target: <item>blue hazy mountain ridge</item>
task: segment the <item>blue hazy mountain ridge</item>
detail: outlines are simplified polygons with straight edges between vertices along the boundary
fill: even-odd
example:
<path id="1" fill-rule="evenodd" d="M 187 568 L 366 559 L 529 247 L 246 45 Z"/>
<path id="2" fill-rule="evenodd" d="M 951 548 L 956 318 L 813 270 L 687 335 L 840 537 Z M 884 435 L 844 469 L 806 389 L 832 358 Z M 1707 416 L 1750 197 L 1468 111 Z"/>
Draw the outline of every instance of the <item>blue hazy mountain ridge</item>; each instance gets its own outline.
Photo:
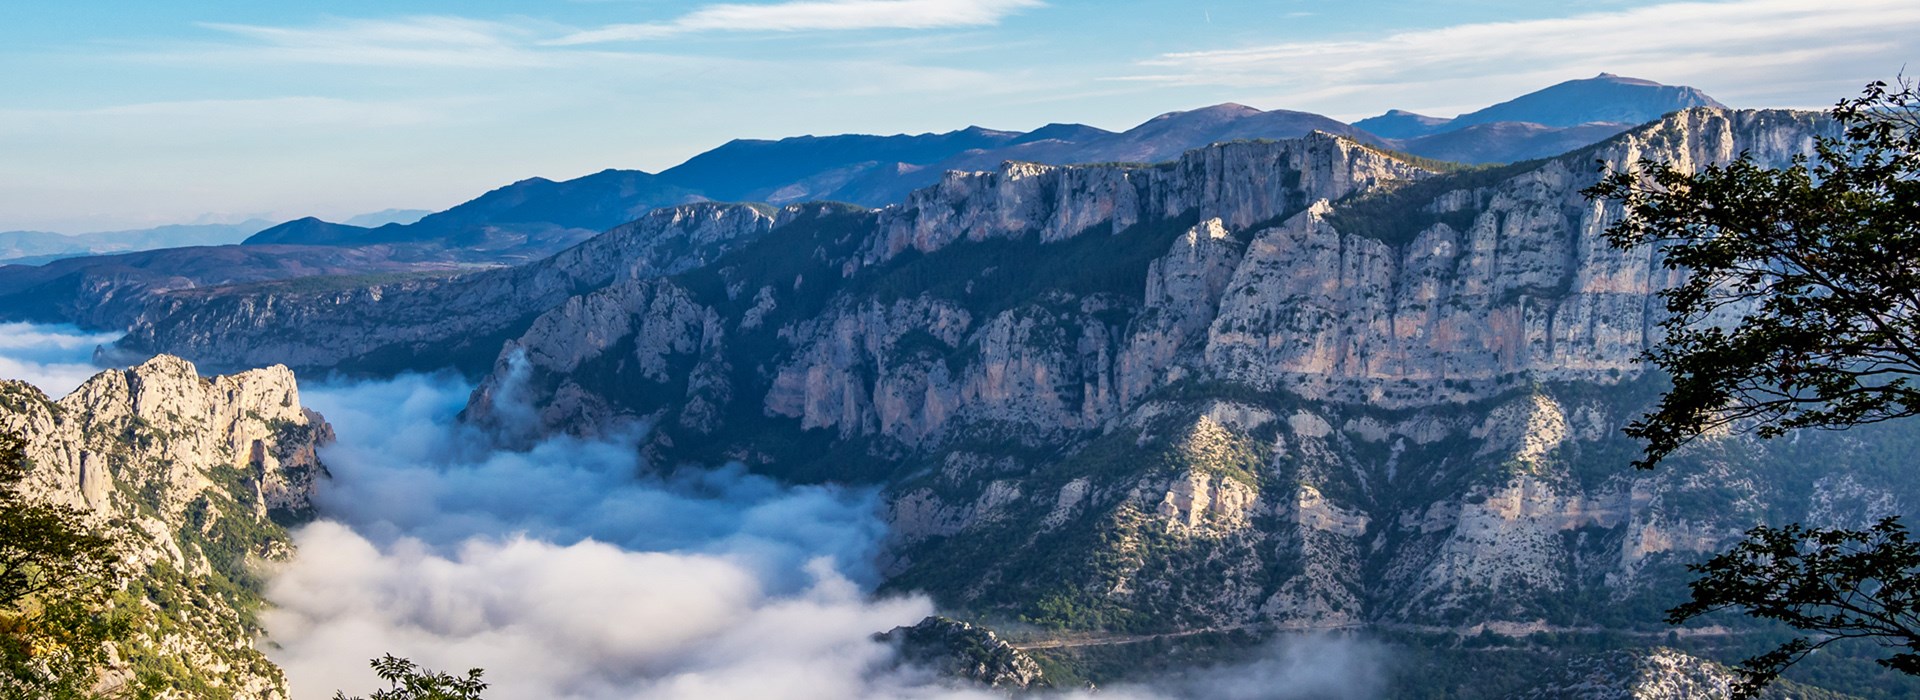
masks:
<path id="1" fill-rule="evenodd" d="M 175 248 L 237 244 L 276 225 L 274 221 L 256 216 L 236 223 L 176 224 L 147 228 L 71 234 L 40 231 L 16 231 L 0 232 L 0 264 L 38 265 L 65 258 Z M 434 212 L 428 210 L 395 208 L 352 216 L 343 222 L 346 226 L 368 228 L 397 223 L 410 224 Z"/>
<path id="2" fill-rule="evenodd" d="M 705 200 L 760 201 L 781 205 L 810 201 L 840 201 L 876 208 L 903 200 L 910 191 L 936 184 L 950 171 L 992 171 L 1008 160 L 1061 165 L 1109 162 L 1168 162 L 1186 151 L 1222 141 L 1296 138 L 1318 130 L 1343 135 L 1363 143 L 1437 159 L 1469 163 L 1510 162 L 1551 156 L 1604 140 L 1628 126 L 1612 123 L 1559 127 L 1503 121 L 1410 139 L 1386 138 L 1318 114 L 1225 104 L 1160 115 L 1124 132 L 1112 132 L 1080 124 L 1051 124 L 1026 133 L 973 128 L 939 134 L 811 137 L 733 141 L 661 173 L 612 169 L 569 180 L 525 179 L 412 222 L 369 227 L 304 218 L 267 229 L 247 239 L 246 252 L 206 248 L 181 248 L 71 260 L 47 269 L 19 266 L 0 269 L 0 317 L 124 327 L 168 290 L 346 275 L 443 275 L 480 267 L 522 264 L 547 257 L 658 208 Z M 1539 92 L 1552 99 L 1629 100 L 1646 112 L 1666 104 L 1634 95 L 1698 94 L 1685 87 L 1678 93 L 1647 81 L 1608 77 L 1564 83 Z M 1585 114 L 1634 114 L 1627 107 L 1584 105 Z M 1541 100 L 1524 98 L 1502 104 L 1535 105 Z M 252 267 L 244 272 L 224 269 L 232 264 Z"/>
<path id="3" fill-rule="evenodd" d="M 1632 125 L 1613 123 L 1592 123 L 1566 127 L 1549 127 L 1534 123 L 1502 121 L 1475 125 L 1414 139 L 1403 145 L 1402 150 L 1427 158 L 1438 160 L 1472 164 L 1509 163 L 1557 156 L 1604 140 L 1629 129 Z"/>
<path id="4" fill-rule="evenodd" d="M 1382 115 L 1353 122 L 1355 126 L 1386 138 L 1407 140 L 1459 130 L 1476 125 L 1504 122 L 1520 122 L 1560 128 L 1599 123 L 1619 124 L 1622 128 L 1651 121 L 1671 112 L 1697 106 L 1720 107 L 1724 105 L 1697 88 L 1665 85 L 1653 81 L 1603 73 L 1593 78 L 1566 81 L 1510 100 L 1452 118 L 1436 117 L 1395 109 Z"/>
<path id="5" fill-rule="evenodd" d="M 1382 115 L 1356 121 L 1353 125 L 1381 137 L 1391 139 L 1411 139 L 1443 131 L 1453 119 L 1449 118 L 1429 116 L 1399 109 L 1392 109 Z"/>
<path id="6" fill-rule="evenodd" d="M 850 135 L 821 137 L 805 136 L 776 140 L 734 140 L 656 175 L 642 171 L 611 169 L 563 182 L 534 177 L 486 193 L 477 198 L 409 224 L 367 228 L 303 219 L 272 227 L 246 240 L 247 244 L 353 245 L 438 240 L 466 248 L 500 243 L 502 232 L 516 232 L 534 238 L 584 238 L 637 218 L 647 210 L 696 201 L 782 201 L 800 198 L 823 199 L 828 196 L 781 197 L 779 190 L 823 176 L 855 169 L 840 181 L 845 182 L 866 169 L 943 160 L 956 153 L 1016 144 L 1026 134 L 971 127 L 951 133 L 884 136 Z M 1108 133 L 1089 127 L 1052 129 L 1059 134 Z"/>
<path id="7" fill-rule="evenodd" d="M 413 223 L 368 227 L 301 220 L 271 228 L 247 240 L 249 244 L 349 245 L 432 242 L 469 251 L 548 253 L 635 218 L 649 209 L 701 200 L 785 203 L 832 199 L 875 208 L 899 201 L 909 192 L 936 183 L 945 172 L 989 170 L 1008 160 L 1060 165 L 1101 162 L 1165 162 L 1192 148 L 1229 140 L 1294 138 L 1319 130 L 1426 157 L 1475 164 L 1542 158 L 1587 145 L 1682 108 L 1723 105 L 1698 89 L 1606 74 L 1592 78 L 1568 81 L 1448 120 L 1400 110 L 1350 124 L 1307 112 L 1261 109 L 1230 103 L 1160 115 L 1121 133 L 1078 124 L 1051 124 L 1031 132 L 994 130 L 975 126 L 944 133 L 815 136 L 733 140 L 659 173 L 615 169 L 561 182 L 532 177 Z"/>
<path id="8" fill-rule="evenodd" d="M 1077 142 L 1110 135 L 1114 132 L 1087 125 L 1074 123 L 1051 123 L 1017 138 L 1008 145 L 1015 145 L 1037 141 L 1050 140 Z"/>
<path id="9" fill-rule="evenodd" d="M 579 178 L 558 182 L 544 178 L 529 178 L 486 193 L 477 198 L 409 224 L 392 224 L 371 228 L 325 222 L 310 217 L 269 228 L 244 241 L 248 244 L 354 245 L 431 242 L 468 251 L 527 251 L 527 257 L 539 257 L 631 220 L 652 209 L 707 199 L 691 191 L 667 183 L 659 176 L 640 171 L 611 169 Z"/>
<path id="10" fill-rule="evenodd" d="M 517 182 L 411 224 L 364 228 L 305 218 L 270 228 L 246 240 L 246 244 L 354 245 L 432 241 L 469 250 L 521 247 L 549 252 L 635 218 L 649 209 L 701 200 L 785 203 L 812 200 L 842 201 L 876 208 L 900 200 L 909 192 L 934 183 L 948 170 L 985 170 L 1009 160 L 1059 164 L 1120 161 L 1157 163 L 1212 143 L 1231 140 L 1297 138 L 1317 130 L 1343 135 L 1373 145 L 1390 146 L 1384 139 L 1325 116 L 1286 110 L 1265 111 L 1237 104 L 1166 113 L 1119 134 L 1080 124 L 1052 124 L 1032 132 L 1001 131 L 972 127 L 952 132 L 886 136 L 855 135 L 794 137 L 777 140 L 734 140 L 658 174 L 612 169 L 563 182 L 534 178 Z"/>
<path id="11" fill-rule="evenodd" d="M 435 212 L 430 210 L 418 209 L 405 209 L 391 208 L 382 211 L 363 214 L 351 217 L 341 222 L 347 225 L 372 228 L 388 224 L 408 224 L 413 223 Z"/>
<path id="12" fill-rule="evenodd" d="M 145 301 L 164 292 L 307 278 L 335 278 L 349 280 L 370 275 L 425 275 L 454 273 L 448 264 L 435 260 L 425 260 L 378 246 L 219 245 L 186 247 L 64 258 L 37 265 L 0 265 L 0 318 L 12 321 L 72 323 L 91 328 L 123 328 L 133 321 Z"/>
<path id="13" fill-rule="evenodd" d="M 929 166 L 904 168 L 888 177 L 856 181 L 836 192 L 834 199 L 875 207 L 902 201 L 909 192 L 935 184 L 948 171 L 991 171 L 1007 160 L 1059 165 L 1111 162 L 1159 163 L 1175 160 L 1183 153 L 1215 143 L 1240 140 L 1297 138 L 1318 131 L 1345 136 L 1370 145 L 1391 147 L 1391 143 L 1355 127 L 1318 114 L 1286 110 L 1262 110 L 1240 104 L 1228 103 L 1204 108 L 1163 114 L 1124 132 L 1072 132 L 1062 129 L 1048 138 L 1030 139 L 1001 149 L 965 152 Z"/>
<path id="14" fill-rule="evenodd" d="M 37 264 L 68 257 L 191 246 L 218 245 L 237 243 L 273 224 L 269 220 L 251 219 L 239 223 L 170 225 L 141 229 L 72 234 L 37 231 L 18 231 L 0 232 L 0 264 Z"/>
<path id="15" fill-rule="evenodd" d="M 700 154 L 659 174 L 662 179 L 719 201 L 762 201 L 779 189 L 826 172 L 849 167 L 885 163 L 931 163 L 961 152 L 999 148 L 1012 144 L 1028 134 L 970 126 L 957 131 L 935 134 L 879 136 L 869 135 L 802 136 L 775 140 L 737 139 Z"/>
<path id="16" fill-rule="evenodd" d="M 1565 127 L 1598 122 L 1607 122 L 1631 125 L 1648 122 L 1675 111 L 1698 106 L 1722 108 L 1727 107 L 1696 88 L 1664 85 L 1651 81 L 1604 73 L 1594 78 L 1569 81 L 1473 112 L 1458 117 L 1449 125 L 1453 127 L 1508 121 L 1536 123 L 1551 127 Z"/>

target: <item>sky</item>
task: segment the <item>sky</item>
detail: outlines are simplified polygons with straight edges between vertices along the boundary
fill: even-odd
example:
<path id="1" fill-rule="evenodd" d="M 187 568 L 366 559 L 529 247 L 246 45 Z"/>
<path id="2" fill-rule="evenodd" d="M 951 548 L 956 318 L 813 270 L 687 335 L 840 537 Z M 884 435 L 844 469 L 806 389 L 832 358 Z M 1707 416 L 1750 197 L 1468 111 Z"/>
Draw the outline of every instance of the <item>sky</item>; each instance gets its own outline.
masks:
<path id="1" fill-rule="evenodd" d="M 88 231 L 312 215 L 335 220 L 388 208 L 440 209 L 527 177 L 571 178 L 609 168 L 659 171 L 733 138 L 776 138 L 801 134 L 942 132 L 972 125 L 1025 131 L 1052 122 L 1079 122 L 1120 131 L 1161 113 L 1226 102 L 1317 112 L 1351 121 L 1396 107 L 1447 117 L 1562 81 L 1608 72 L 1698 87 L 1733 107 L 1826 107 L 1874 79 L 1891 78 L 1920 51 L 1920 3 L 1904 0 L 1723 0 L 1664 2 L 1657 0 L 1261 1 L 1021 0 L 550 0 L 542 3 L 493 0 L 173 0 L 166 2 L 67 1 L 0 3 L 0 230 Z"/>

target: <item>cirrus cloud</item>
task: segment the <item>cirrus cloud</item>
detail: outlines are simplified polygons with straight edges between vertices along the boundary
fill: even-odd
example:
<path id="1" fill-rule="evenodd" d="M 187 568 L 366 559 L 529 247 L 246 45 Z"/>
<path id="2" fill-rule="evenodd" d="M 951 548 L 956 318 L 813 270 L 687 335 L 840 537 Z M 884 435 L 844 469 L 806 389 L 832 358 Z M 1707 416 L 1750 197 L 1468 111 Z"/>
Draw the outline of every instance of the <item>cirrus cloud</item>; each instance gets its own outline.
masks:
<path id="1" fill-rule="evenodd" d="M 1040 0 L 804 0 L 767 4 L 710 4 L 670 21 L 613 25 L 566 36 L 551 43 L 569 45 L 656 39 L 695 32 L 732 31 L 782 32 L 882 29 L 926 29 L 989 26 L 1014 13 L 1044 5 Z"/>
<path id="2" fill-rule="evenodd" d="M 1162 54 L 1138 63 L 1145 70 L 1113 80 L 1172 86 L 1204 85 L 1275 90 L 1274 100 L 1294 107 L 1344 113 L 1359 101 L 1377 102 L 1383 93 L 1402 106 L 1439 112 L 1468 110 L 1574 76 L 1605 71 L 1701 87 L 1728 103 L 1802 107 L 1809 85 L 1831 86 L 1834 101 L 1867 79 L 1888 77 L 1910 58 L 1920 26 L 1920 5 L 1906 0 L 1855 0 L 1845 3 L 1809 3 L 1802 0 L 1733 0 L 1724 2 L 1673 2 L 1628 9 L 1543 19 L 1459 24 L 1359 38 L 1334 38 Z"/>

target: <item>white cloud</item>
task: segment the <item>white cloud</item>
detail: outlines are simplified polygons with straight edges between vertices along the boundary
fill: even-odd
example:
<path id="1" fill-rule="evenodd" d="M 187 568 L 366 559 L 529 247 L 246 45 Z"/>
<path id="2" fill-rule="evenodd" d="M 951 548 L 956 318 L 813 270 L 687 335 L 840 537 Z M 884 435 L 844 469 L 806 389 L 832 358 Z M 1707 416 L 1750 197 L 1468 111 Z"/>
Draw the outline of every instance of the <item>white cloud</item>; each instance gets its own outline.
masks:
<path id="1" fill-rule="evenodd" d="M 781 700 L 985 700 L 1004 696 L 970 689 L 896 663 L 892 650 L 871 636 L 934 612 L 924 596 L 874 597 L 871 563 L 883 533 L 873 492 L 832 487 L 783 485 L 738 468 L 682 468 L 671 476 L 654 475 L 637 459 L 633 438 L 599 441 L 554 437 L 522 452 L 494 449 L 487 436 L 455 422 L 471 385 L 446 375 L 306 389 L 302 400 L 334 424 L 341 441 L 321 453 L 333 475 L 318 503 L 326 519 L 298 532 L 298 557 L 273 574 L 267 595 L 276 606 L 262 615 L 274 646 L 268 654 L 288 671 L 296 700 L 372 690 L 366 659 L 390 652 L 443 671 L 484 667 L 492 696 L 562 700 L 678 700 L 750 698 Z M 1382 650 L 1350 639 L 1307 638 L 1278 642 L 1247 662 L 1173 675 L 1153 683 L 1109 687 L 1097 696 L 1066 692 L 1062 700 L 1202 698 L 1369 698 L 1381 689 Z"/>
<path id="2" fill-rule="evenodd" d="M 454 422 L 471 387 L 458 378 L 410 376 L 391 381 L 307 390 L 303 400 L 334 423 L 341 442 L 322 452 L 333 476 L 318 500 L 326 520 L 298 533 L 299 557 L 274 576 L 268 595 L 278 606 L 264 618 L 299 697 L 327 698 L 334 689 L 369 690 L 365 659 L 390 651 L 440 669 L 484 668 L 501 697 L 602 698 L 750 697 L 747 687 L 765 686 L 760 697 L 854 698 L 869 684 L 891 676 L 888 651 L 869 636 L 930 614 L 925 598 L 872 599 L 866 592 L 876 579 L 869 565 L 882 534 L 873 493 L 830 487 L 787 487 L 736 467 L 649 477 L 631 439 L 598 441 L 554 437 L 524 451 L 494 450 L 488 436 Z"/>
<path id="3" fill-rule="evenodd" d="M 380 547 L 338 523 L 321 522 L 299 533 L 300 559 L 274 578 L 268 596 L 279 606 L 263 617 L 279 647 L 271 655 L 288 670 L 297 698 L 325 698 L 337 687 L 359 692 L 371 689 L 366 657 L 392 651 L 438 669 L 484 668 L 500 697 L 603 699 L 701 697 L 849 698 L 887 670 L 888 650 L 869 638 L 876 631 L 914 622 L 932 611 L 925 599 L 872 600 L 822 558 L 802 569 L 813 579 L 797 591 L 769 587 L 752 564 L 723 556 L 681 552 L 630 551 L 588 539 L 565 546 L 522 537 L 468 539 L 449 554 L 411 538 Z"/>
<path id="4" fill-rule="evenodd" d="M 71 326 L 18 323 L 0 323 L 0 379 L 13 379 L 27 381 L 55 400 L 62 397 L 101 370 L 90 363 L 93 348 L 117 340 L 123 333 L 98 333 L 83 331 Z"/>
<path id="5" fill-rule="evenodd" d="M 899 662 L 873 635 L 935 612 L 923 596 L 875 597 L 871 562 L 884 533 L 872 491 L 781 484 L 738 468 L 682 468 L 670 476 L 652 474 L 638 461 L 632 440 L 549 439 L 525 451 L 504 451 L 455 419 L 472 387 L 458 377 L 411 375 L 388 381 L 303 388 L 303 403 L 324 413 L 341 439 L 321 453 L 333 475 L 318 501 L 325 518 L 296 532 L 297 557 L 268 572 L 267 654 L 287 671 L 295 700 L 322 700 L 338 689 L 365 694 L 377 686 L 366 660 L 389 652 L 444 671 L 484 668 L 490 697 L 560 700 L 989 700 L 1006 696 L 961 686 Z M 1099 693 L 1061 692 L 1060 700 L 1291 699 L 1365 700 L 1385 691 L 1386 648 L 1351 638 L 1310 636 L 1279 639 L 1244 660 L 1105 688 Z M 0 323 L 0 376 L 17 379 L 22 363 L 65 367 L 84 376 L 96 371 L 79 363 L 94 345 L 115 337 L 56 326 Z"/>
<path id="6" fill-rule="evenodd" d="M 251 45 L 238 47 L 215 46 L 155 55 L 148 58 L 191 58 L 218 60 L 246 57 L 293 62 L 341 65 L 508 68 L 554 66 L 562 60 L 553 53 L 529 47 L 529 40 L 542 30 L 554 31 L 549 25 L 515 24 L 445 16 L 423 16 L 389 20 L 355 20 L 337 21 L 311 27 L 279 27 L 224 23 L 202 23 L 203 27 L 250 41 Z"/>
<path id="7" fill-rule="evenodd" d="M 765 4 L 718 4 L 706 6 L 667 22 L 614 25 L 575 33 L 552 42 L 567 45 L 654 39 L 686 33 L 720 31 L 796 32 L 877 29 L 929 29 L 994 25 L 1015 12 L 1044 5 L 1040 0 L 806 0 Z"/>
<path id="8" fill-rule="evenodd" d="M 1243 48 L 1171 53 L 1141 63 L 1152 71 L 1120 79 L 1158 84 L 1276 89 L 1273 99 L 1289 107 L 1340 111 L 1391 100 L 1398 106 L 1465 111 L 1561 80 L 1606 71 L 1701 87 L 1734 104 L 1749 100 L 1765 106 L 1808 106 L 1778 104 L 1781 94 L 1806 94 L 1806 90 L 1776 91 L 1773 86 L 1835 85 L 1843 91 L 1859 87 L 1851 81 L 1891 75 L 1910 56 L 1920 24 L 1920 5 L 1906 0 L 1857 0 L 1846 3 L 1809 3 L 1802 0 L 1735 0 L 1727 2 L 1680 2 L 1561 18 L 1470 24 L 1403 32 L 1377 38 L 1302 41 Z M 1819 105 L 1850 94 L 1839 92 Z"/>

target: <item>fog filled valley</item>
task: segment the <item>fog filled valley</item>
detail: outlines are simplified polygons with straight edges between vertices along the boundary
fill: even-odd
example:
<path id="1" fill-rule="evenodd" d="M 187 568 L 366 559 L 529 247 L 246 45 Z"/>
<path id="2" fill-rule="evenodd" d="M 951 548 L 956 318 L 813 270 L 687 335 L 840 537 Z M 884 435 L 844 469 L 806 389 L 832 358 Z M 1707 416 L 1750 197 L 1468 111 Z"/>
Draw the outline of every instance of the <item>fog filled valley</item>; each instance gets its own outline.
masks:
<path id="1" fill-rule="evenodd" d="M 1920 35 L 1920 5 L 1900 0 L 1628 0 L 1606 3 L 1072 3 L 1059 0 L 775 0 L 489 4 L 403 3 L 23 5 L 0 10 L 0 65 L 21 76 L 0 101 L 0 500 L 0 700 L 1891 700 L 1920 696 L 1920 462 L 1920 83 L 1898 72 Z"/>
<path id="2" fill-rule="evenodd" d="M 935 610 L 924 595 L 876 594 L 875 562 L 885 531 L 874 489 L 785 485 L 734 465 L 656 470 L 638 459 L 635 445 L 647 427 L 638 423 L 607 439 L 549 438 L 517 451 L 496 447 L 494 437 L 456 420 L 474 387 L 455 374 L 410 374 L 383 381 L 301 383 L 299 399 L 330 422 L 339 439 L 319 452 L 331 476 L 314 492 L 315 520 L 290 532 L 297 554 L 287 561 L 263 564 L 265 608 L 259 618 L 269 659 L 284 668 L 295 700 L 375 690 L 366 659 L 389 652 L 438 669 L 482 668 L 499 697 L 571 699 L 765 697 L 800 698 L 987 698 L 995 694 L 958 685 L 905 661 L 877 634 L 917 623 Z M 1103 687 L 1100 698 L 1375 698 L 1393 669 L 1386 646 L 1342 635 L 1283 639 L 1237 663 L 1153 682 Z M 66 327 L 6 324 L 0 368 L 56 396 L 98 371 L 88 360 L 95 346 L 114 337 Z"/>
<path id="3" fill-rule="evenodd" d="M 1206 144 L 1163 164 L 1001 165 L 996 171 L 952 172 L 896 205 L 695 203 L 658 207 L 544 258 L 392 274 L 391 244 L 359 241 L 168 250 L 0 268 L 9 317 L 129 328 L 123 333 L 9 322 L 0 367 L 40 388 L 0 383 L 0 427 L 23 435 L 35 492 L 111 521 L 131 565 L 117 596 L 132 625 L 102 683 L 149 684 L 188 696 L 317 699 L 381 689 L 367 661 L 388 653 L 440 672 L 482 669 L 492 698 L 865 698 L 1055 696 L 1166 698 L 1567 697 L 1724 695 L 1740 677 L 1728 664 L 1794 638 L 1788 629 L 1721 613 L 1682 628 L 1663 624 L 1697 564 L 1759 522 L 1859 528 L 1920 503 L 1920 483 L 1903 474 L 1915 427 L 1898 422 L 1771 441 L 1737 433 L 1702 441 L 1647 472 L 1627 467 L 1642 446 L 1621 432 L 1668 386 L 1639 356 L 1660 334 L 1659 291 L 1681 281 L 1650 249 L 1611 247 L 1601 234 L 1621 211 L 1584 196 L 1601 171 L 1637 161 L 1790 164 L 1837 128 L 1821 113 L 1703 106 L 1670 113 L 1558 157 L 1467 169 L 1328 133 Z M 1769 693 L 1899 698 L 1920 685 L 1877 664 L 1871 643 L 1841 643 L 1806 659 Z M 454 227 L 575 206 L 578 184 L 512 193 L 505 213 L 481 197 Z M 1605 76 L 1568 84 L 1667 95 L 1666 86 Z M 365 275 L 308 266 L 316 254 Z"/>

